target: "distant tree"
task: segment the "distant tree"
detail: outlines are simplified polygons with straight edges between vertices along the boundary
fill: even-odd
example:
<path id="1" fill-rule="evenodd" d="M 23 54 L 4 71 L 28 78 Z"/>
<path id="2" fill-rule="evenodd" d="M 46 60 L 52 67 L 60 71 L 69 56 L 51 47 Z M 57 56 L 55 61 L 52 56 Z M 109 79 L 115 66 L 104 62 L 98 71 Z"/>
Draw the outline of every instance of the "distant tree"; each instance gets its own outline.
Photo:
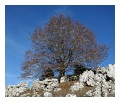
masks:
<path id="1" fill-rule="evenodd" d="M 78 22 L 73 22 L 70 17 L 62 15 L 58 15 L 60 16 L 54 16 L 50 18 L 50 19 L 44 27 L 37 27 L 31 35 L 32 44 L 32 48 L 30 50 L 26 51 L 25 57 L 25 61 L 24 59 L 21 69 L 23 70 L 23 73 L 20 75 L 24 78 L 28 78 L 39 77 L 40 73 L 39 74 L 40 70 L 43 70 L 44 71 L 48 69 L 53 69 L 59 71 L 60 74 L 59 77 L 63 76 L 65 72 L 65 69 L 69 66 L 81 65 L 87 68 L 94 68 L 100 63 L 107 57 L 108 49 L 108 47 L 104 44 L 101 45 L 97 43 L 94 33 L 80 23 Z"/>

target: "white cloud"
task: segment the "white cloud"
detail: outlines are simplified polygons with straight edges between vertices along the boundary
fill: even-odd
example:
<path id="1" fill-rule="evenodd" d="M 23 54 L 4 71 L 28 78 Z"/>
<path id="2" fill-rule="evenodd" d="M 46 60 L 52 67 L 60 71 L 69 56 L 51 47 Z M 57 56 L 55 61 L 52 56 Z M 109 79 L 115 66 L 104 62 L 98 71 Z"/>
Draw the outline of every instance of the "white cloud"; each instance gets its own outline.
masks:
<path id="1" fill-rule="evenodd" d="M 5 41 L 6 39 L 6 45 L 19 49 L 24 49 L 24 46 L 23 46 L 17 42 L 6 36 Z"/>

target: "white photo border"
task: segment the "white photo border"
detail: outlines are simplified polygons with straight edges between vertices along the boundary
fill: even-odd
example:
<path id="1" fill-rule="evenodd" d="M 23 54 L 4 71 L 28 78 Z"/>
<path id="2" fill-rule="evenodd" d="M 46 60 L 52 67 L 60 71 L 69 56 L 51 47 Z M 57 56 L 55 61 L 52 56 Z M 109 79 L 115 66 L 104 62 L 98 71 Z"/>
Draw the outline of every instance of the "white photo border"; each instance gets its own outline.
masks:
<path id="1" fill-rule="evenodd" d="M 2 84 L 0 84 L 0 90 L 1 88 L 0 97 L 1 102 L 29 102 L 62 102 L 60 101 L 71 102 L 104 102 L 108 101 L 109 102 L 118 102 L 120 95 L 120 81 L 119 77 L 120 69 L 120 64 L 119 60 L 120 56 L 120 49 L 119 45 L 120 41 L 119 39 L 120 37 L 119 33 L 120 35 L 120 11 L 119 13 L 120 8 L 120 4 L 119 0 L 62 0 L 64 1 L 60 0 L 1 0 L 0 3 L 0 45 L 1 51 L 0 56 L 1 60 L 0 62 L 1 68 L 0 75 L 0 80 Z M 101 98 L 95 97 L 97 98 L 89 97 L 77 97 L 75 98 L 71 97 L 67 98 L 63 97 L 50 97 L 52 98 L 46 97 L 48 98 L 42 97 L 5 97 L 5 5 L 115 5 L 115 69 L 116 67 L 115 72 L 115 97 L 107 97 Z"/>

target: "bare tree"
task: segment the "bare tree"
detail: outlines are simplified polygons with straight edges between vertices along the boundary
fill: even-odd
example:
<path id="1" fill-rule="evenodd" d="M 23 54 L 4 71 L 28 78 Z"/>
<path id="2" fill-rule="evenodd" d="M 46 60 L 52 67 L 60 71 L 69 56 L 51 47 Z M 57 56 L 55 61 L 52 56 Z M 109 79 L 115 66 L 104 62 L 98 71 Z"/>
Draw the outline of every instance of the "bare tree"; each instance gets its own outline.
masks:
<path id="1" fill-rule="evenodd" d="M 50 18 L 50 19 L 44 27 L 36 27 L 36 28 L 32 34 L 31 36 L 32 44 L 32 49 L 28 50 L 25 55 L 25 59 L 23 63 L 21 69 L 25 72 L 20 75 L 24 78 L 26 78 L 39 77 L 40 73 L 41 70 L 54 69 L 59 71 L 60 73 L 60 77 L 65 74 L 65 69 L 69 66 L 81 65 L 88 68 L 94 68 L 104 60 L 107 56 L 108 51 L 108 47 L 107 46 L 103 44 L 101 45 L 97 43 L 94 33 L 80 23 L 78 22 L 73 22 L 70 18 L 70 17 L 62 15 L 58 15 L 60 16 L 54 16 Z"/>

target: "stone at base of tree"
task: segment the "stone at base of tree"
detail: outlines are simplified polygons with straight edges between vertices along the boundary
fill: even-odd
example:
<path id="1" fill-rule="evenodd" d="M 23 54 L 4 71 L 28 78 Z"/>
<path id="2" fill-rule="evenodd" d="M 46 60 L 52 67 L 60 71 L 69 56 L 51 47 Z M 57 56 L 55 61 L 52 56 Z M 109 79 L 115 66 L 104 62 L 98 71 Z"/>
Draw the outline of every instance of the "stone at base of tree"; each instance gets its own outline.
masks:
<path id="1" fill-rule="evenodd" d="M 67 82 L 68 80 L 67 76 L 64 76 L 60 78 L 60 83 Z"/>

